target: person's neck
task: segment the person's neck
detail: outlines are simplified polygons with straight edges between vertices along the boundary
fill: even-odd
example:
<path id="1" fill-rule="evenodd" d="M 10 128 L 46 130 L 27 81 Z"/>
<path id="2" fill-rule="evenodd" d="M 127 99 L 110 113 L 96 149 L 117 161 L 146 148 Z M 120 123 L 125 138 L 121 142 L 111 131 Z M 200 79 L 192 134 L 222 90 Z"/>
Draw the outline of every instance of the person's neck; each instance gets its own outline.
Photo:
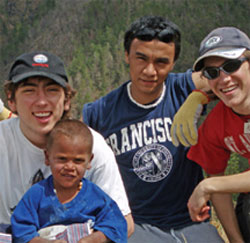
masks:
<path id="1" fill-rule="evenodd" d="M 41 149 L 44 149 L 46 145 L 46 137 L 48 136 L 38 136 L 32 140 L 29 141 L 37 147 Z"/>
<path id="2" fill-rule="evenodd" d="M 159 99 L 160 95 L 160 94 L 156 96 L 148 95 L 144 95 L 143 97 L 139 97 L 133 96 L 133 93 L 131 93 L 132 96 L 134 100 L 138 103 L 142 105 L 149 105 L 156 102 Z"/>
<path id="3" fill-rule="evenodd" d="M 26 132 L 25 133 L 26 129 L 25 130 L 20 122 L 20 128 L 23 134 L 32 144 L 41 149 L 44 149 L 46 144 L 47 135 L 43 134 L 39 134 L 31 131 L 32 132 Z"/>
<path id="4" fill-rule="evenodd" d="M 157 103 L 157 101 L 161 99 L 165 91 L 165 85 L 163 84 L 161 89 L 157 92 L 151 93 L 146 93 L 139 95 L 137 95 L 137 92 L 133 90 L 132 85 L 132 83 L 129 83 L 128 85 L 128 89 L 129 95 L 132 100 L 139 105 L 145 106 L 150 105 L 156 103 Z"/>
<path id="5" fill-rule="evenodd" d="M 250 114 L 250 98 L 248 102 L 248 100 L 244 100 L 246 101 L 242 103 L 237 106 L 231 108 L 235 113 L 241 116 L 249 116 Z"/>
<path id="6" fill-rule="evenodd" d="M 242 108 L 238 109 L 232 108 L 232 111 L 236 114 L 240 116 L 250 116 L 250 109 L 240 109 Z"/>
<path id="7" fill-rule="evenodd" d="M 82 181 L 80 181 L 78 186 L 75 189 L 69 188 L 68 189 L 66 188 L 55 186 L 54 191 L 57 196 L 58 200 L 63 204 L 67 203 L 71 201 L 75 198 L 82 188 Z"/>
<path id="8" fill-rule="evenodd" d="M 75 191 L 69 190 L 63 190 L 57 191 L 56 189 L 56 194 L 60 203 L 64 204 L 69 202 L 73 200 L 79 192 L 78 190 L 73 190 Z"/>

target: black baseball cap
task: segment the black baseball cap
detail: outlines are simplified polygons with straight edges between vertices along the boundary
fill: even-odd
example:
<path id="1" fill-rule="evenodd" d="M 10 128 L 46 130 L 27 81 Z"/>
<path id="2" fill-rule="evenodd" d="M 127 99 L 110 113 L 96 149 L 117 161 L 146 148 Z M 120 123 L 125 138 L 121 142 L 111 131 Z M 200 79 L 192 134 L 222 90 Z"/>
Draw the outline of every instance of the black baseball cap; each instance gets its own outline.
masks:
<path id="1" fill-rule="evenodd" d="M 68 79 L 63 62 L 59 57 L 50 53 L 43 51 L 33 51 L 35 52 L 25 53 L 17 57 L 9 72 L 9 80 L 15 83 L 21 82 L 23 80 L 30 77 L 39 76 L 46 77 L 51 79 L 65 88 Z"/>
<path id="2" fill-rule="evenodd" d="M 245 33 L 238 29 L 234 27 L 221 27 L 214 30 L 207 35 L 200 44 L 199 55 L 198 59 L 195 62 L 193 66 L 193 70 L 199 71 L 203 68 L 204 64 L 204 58 L 211 56 L 217 56 L 229 59 L 236 59 L 240 57 L 246 49 L 250 49 L 250 39 Z"/>

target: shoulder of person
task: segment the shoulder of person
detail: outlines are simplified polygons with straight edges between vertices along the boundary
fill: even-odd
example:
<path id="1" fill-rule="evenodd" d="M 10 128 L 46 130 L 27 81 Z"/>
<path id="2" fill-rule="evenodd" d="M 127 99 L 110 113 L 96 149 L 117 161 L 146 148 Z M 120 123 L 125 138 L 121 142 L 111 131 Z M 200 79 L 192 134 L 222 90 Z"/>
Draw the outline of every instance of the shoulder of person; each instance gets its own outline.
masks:
<path id="1" fill-rule="evenodd" d="M 90 128 L 91 134 L 92 132 L 94 146 L 103 144 L 104 142 L 106 145 L 106 142 L 104 138 L 100 133 L 88 126 L 89 130 Z"/>
<path id="2" fill-rule="evenodd" d="M 178 82 L 185 81 L 193 81 L 193 73 L 191 69 L 187 69 L 186 72 L 170 72 L 167 77 L 165 81 L 167 82 L 172 81 L 180 81 Z"/>
<path id="3" fill-rule="evenodd" d="M 91 162 L 92 166 L 91 168 L 98 166 L 108 166 L 108 164 L 106 164 L 107 160 L 111 163 L 111 161 L 115 160 L 113 152 L 106 142 L 104 138 L 101 134 L 90 127 L 89 128 L 93 136 L 93 152 L 94 156 L 92 161 Z"/>
<path id="4" fill-rule="evenodd" d="M 113 104 L 114 100 L 116 100 L 116 98 L 120 97 L 121 94 L 127 89 L 127 85 L 129 81 L 127 81 L 125 82 L 117 88 L 111 91 L 104 96 L 100 97 L 100 98 L 90 104 L 98 105 L 96 104 L 107 106 L 110 104 Z"/>
<path id="5" fill-rule="evenodd" d="M 18 129 L 19 123 L 19 118 L 11 118 L 6 120 L 0 121 L 0 135 L 1 133 L 0 140 L 4 143 L 9 144 L 10 141 L 15 137 L 14 135 Z M 2 146 L 2 143 L 1 144 Z"/>
<path id="6" fill-rule="evenodd" d="M 48 187 L 48 178 L 46 179 L 44 179 L 34 184 L 29 188 L 27 192 L 34 194 L 39 194 L 42 192 L 40 191 L 45 191 L 45 188 Z"/>

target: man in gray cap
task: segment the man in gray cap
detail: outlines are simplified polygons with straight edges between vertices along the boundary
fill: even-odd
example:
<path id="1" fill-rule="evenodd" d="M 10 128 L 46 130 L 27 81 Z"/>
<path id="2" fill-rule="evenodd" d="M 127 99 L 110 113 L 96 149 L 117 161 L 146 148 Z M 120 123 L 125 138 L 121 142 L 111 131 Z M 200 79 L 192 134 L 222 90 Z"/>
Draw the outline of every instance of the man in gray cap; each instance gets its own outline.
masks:
<path id="1" fill-rule="evenodd" d="M 18 117 L 0 122 L 0 151 L 1 165 L 0 176 L 1 180 L 0 189 L 0 232 L 3 232 L 10 223 L 10 218 L 11 214 L 18 202 L 26 191 L 36 182 L 47 177 L 51 174 L 49 167 L 45 165 L 45 158 L 43 150 L 45 147 L 47 135 L 52 129 L 58 120 L 68 117 L 69 115 L 71 99 L 75 93 L 70 86 L 68 82 L 68 78 L 62 60 L 58 57 L 50 53 L 42 51 L 27 53 L 17 57 L 9 72 L 9 77 L 5 84 L 5 89 L 8 100 L 8 104 L 11 110 L 18 115 Z M 98 185 L 116 201 L 123 214 L 127 218 L 129 234 L 133 231 L 133 221 L 131 216 L 125 191 L 113 153 L 101 135 L 91 130 L 93 135 L 94 143 L 93 151 L 94 155 L 92 167 L 85 175 L 87 178 Z"/>
<path id="2" fill-rule="evenodd" d="M 250 192 L 249 177 L 248 173 L 244 173 L 240 175 L 228 177 L 216 177 L 224 174 L 229 158 L 232 153 L 237 153 L 250 160 L 250 52 L 250 42 L 249 38 L 245 33 L 238 29 L 233 27 L 224 27 L 213 30 L 201 43 L 200 48 L 199 57 L 195 62 L 193 68 L 196 71 L 202 71 L 202 75 L 206 78 L 211 89 L 220 100 L 213 110 L 209 114 L 199 129 L 198 134 L 198 143 L 189 150 L 188 154 L 188 158 L 201 165 L 210 177 L 214 177 L 205 180 L 197 187 L 189 200 L 188 206 L 191 217 L 194 221 L 201 221 L 209 217 L 208 210 L 206 203 L 210 198 L 228 237 L 230 242 L 249 242 L 250 238 L 249 197 L 247 193 L 240 194 L 236 210 L 238 218 L 238 222 L 235 214 L 230 192 Z M 242 239 L 238 225 L 239 224 L 244 240 Z"/>

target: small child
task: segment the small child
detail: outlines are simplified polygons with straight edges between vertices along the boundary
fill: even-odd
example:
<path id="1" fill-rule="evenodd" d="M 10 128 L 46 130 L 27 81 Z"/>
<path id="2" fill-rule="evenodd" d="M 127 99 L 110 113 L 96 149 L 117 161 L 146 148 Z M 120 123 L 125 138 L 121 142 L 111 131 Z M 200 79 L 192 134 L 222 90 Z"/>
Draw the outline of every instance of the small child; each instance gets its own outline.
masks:
<path id="1" fill-rule="evenodd" d="M 50 166 L 52 175 L 46 179 L 35 184 L 27 191 L 15 209 L 11 218 L 13 242 L 32 242 L 39 241 L 44 242 L 38 232 L 42 228 L 54 225 L 70 225 L 76 223 L 84 223 L 90 220 L 93 222 L 93 232 L 79 241 L 82 242 L 127 242 L 127 227 L 126 222 L 116 203 L 96 185 L 89 181 L 83 178 L 86 170 L 90 169 L 93 156 L 92 152 L 93 140 L 91 132 L 85 124 L 77 120 L 61 120 L 55 126 L 48 136 L 47 144 L 45 154 L 46 160 L 45 164 Z"/>

